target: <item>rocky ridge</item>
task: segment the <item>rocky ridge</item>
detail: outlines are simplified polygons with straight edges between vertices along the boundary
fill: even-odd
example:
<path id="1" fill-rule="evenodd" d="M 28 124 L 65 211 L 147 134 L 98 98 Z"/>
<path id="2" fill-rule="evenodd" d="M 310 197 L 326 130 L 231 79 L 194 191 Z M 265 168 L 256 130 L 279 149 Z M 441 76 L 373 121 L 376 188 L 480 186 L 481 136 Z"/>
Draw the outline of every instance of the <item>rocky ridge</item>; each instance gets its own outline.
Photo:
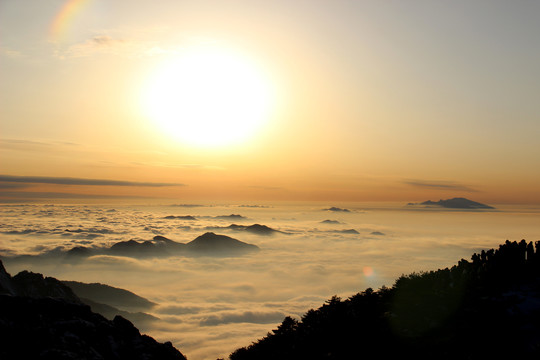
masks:
<path id="1" fill-rule="evenodd" d="M 182 360 L 187 359 L 170 342 L 160 343 L 146 335 L 142 335 L 132 323 L 121 316 L 117 316 L 112 320 L 108 320 L 101 315 L 92 312 L 88 305 L 84 305 L 71 289 L 56 279 L 25 271 L 11 278 L 0 260 L 0 334 L 0 359 L 59 359 L 63 360 L 96 359 L 109 359 L 113 360 L 128 359 L 141 360 L 145 359 Z"/>

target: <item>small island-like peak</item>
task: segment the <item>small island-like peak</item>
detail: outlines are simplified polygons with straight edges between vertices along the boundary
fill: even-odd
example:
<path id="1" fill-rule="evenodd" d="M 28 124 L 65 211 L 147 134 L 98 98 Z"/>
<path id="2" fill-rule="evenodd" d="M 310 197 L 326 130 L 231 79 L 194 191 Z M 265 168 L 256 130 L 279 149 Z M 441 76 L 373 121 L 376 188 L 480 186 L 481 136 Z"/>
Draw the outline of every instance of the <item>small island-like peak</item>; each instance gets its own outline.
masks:
<path id="1" fill-rule="evenodd" d="M 460 197 L 450 199 L 442 200 L 442 199 L 436 202 L 429 200 L 418 204 L 416 203 L 411 203 L 407 204 L 413 206 L 417 205 L 432 206 L 455 209 L 495 209 L 494 207 L 464 198 Z"/>

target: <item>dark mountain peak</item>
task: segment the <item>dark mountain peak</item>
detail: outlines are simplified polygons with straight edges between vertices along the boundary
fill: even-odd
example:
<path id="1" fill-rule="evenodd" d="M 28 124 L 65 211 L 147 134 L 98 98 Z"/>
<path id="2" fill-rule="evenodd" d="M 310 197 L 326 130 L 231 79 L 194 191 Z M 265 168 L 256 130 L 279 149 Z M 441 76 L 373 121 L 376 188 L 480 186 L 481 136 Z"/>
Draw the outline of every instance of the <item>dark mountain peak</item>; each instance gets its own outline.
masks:
<path id="1" fill-rule="evenodd" d="M 91 311 L 89 306 L 82 304 L 70 288 L 56 279 L 27 271 L 23 271 L 13 277 L 8 274 L 0 260 L 0 330 L 1 336 L 0 359 L 55 359 L 72 360 L 81 359 L 142 359 L 185 360 L 184 356 L 168 342 L 162 344 L 145 335 L 141 335 L 139 331 L 132 323 L 121 316 L 117 316 L 111 321 Z"/>
<path id="2" fill-rule="evenodd" d="M 66 254 L 67 256 L 78 257 L 87 257 L 92 255 L 93 253 L 91 249 L 83 246 L 76 246 L 67 251 Z"/>
<path id="3" fill-rule="evenodd" d="M 350 210 L 345 208 L 333 207 L 329 207 L 331 208 L 323 209 L 324 211 L 341 212 L 350 212 Z"/>
<path id="4" fill-rule="evenodd" d="M 421 203 L 420 205 L 434 206 L 438 206 L 446 208 L 461 209 L 494 209 L 494 207 L 477 202 L 465 198 L 459 197 L 443 200 L 442 199 L 436 202 L 429 200 Z"/>
<path id="5" fill-rule="evenodd" d="M 225 215 L 215 216 L 216 219 L 231 220 L 243 220 L 247 218 L 239 214 L 231 214 L 229 215 Z"/>
<path id="6" fill-rule="evenodd" d="M 228 236 L 215 234 L 214 232 L 206 232 L 187 244 L 189 246 L 194 244 L 211 243 L 232 243 L 238 241 L 239 243 L 239 241 Z"/>
<path id="7" fill-rule="evenodd" d="M 259 235 L 271 235 L 276 233 L 280 233 L 287 234 L 281 231 L 273 229 L 265 225 L 258 224 L 248 225 L 244 225 L 232 224 L 225 227 L 218 226 L 206 227 L 207 230 L 226 230 L 243 231 Z"/>
<path id="8" fill-rule="evenodd" d="M 0 330 L 2 334 L 2 346 L 0 350 L 0 359 L 61 359 L 65 360 L 88 359 L 128 359 L 141 360 L 146 359 L 185 360 L 184 356 L 168 342 L 160 343 L 148 336 L 140 334 L 139 330 L 129 321 L 119 316 L 115 317 L 112 321 L 106 319 L 102 316 L 91 311 L 89 306 L 67 302 L 63 299 L 5 296 L 0 296 Z"/>
<path id="9" fill-rule="evenodd" d="M 172 219 L 189 220 L 197 220 L 194 216 L 188 215 L 176 215 L 178 216 L 172 215 L 168 215 L 170 216 L 165 216 L 164 219 Z"/>
<path id="10" fill-rule="evenodd" d="M 141 257 L 153 257 L 170 255 L 169 248 L 170 250 L 169 244 L 173 243 L 181 245 L 163 237 L 159 239 L 147 240 L 142 242 L 134 241 L 136 240 L 123 241 L 116 243 L 110 247 L 109 251 L 119 255 L 123 255 Z"/>
<path id="11" fill-rule="evenodd" d="M 25 270 L 12 277 L 5 269 L 0 259 L 0 295 L 25 296 L 35 298 L 51 297 L 52 298 L 61 298 L 76 303 L 80 303 L 80 300 L 69 287 L 63 284 L 55 278 L 45 277 L 42 274 L 30 272 Z"/>
<path id="12" fill-rule="evenodd" d="M 151 242 L 156 245 L 162 245 L 170 247 L 181 247 L 186 244 L 177 242 L 160 235 L 157 235 L 156 237 L 155 235 Z"/>
<path id="13" fill-rule="evenodd" d="M 207 232 L 202 235 L 198 236 L 194 241 L 198 239 L 213 239 L 217 237 L 228 237 L 224 235 L 218 235 L 213 232 Z"/>
<path id="14" fill-rule="evenodd" d="M 0 259 L 0 295 L 15 295 L 15 290 L 13 285 L 11 276 L 6 270 L 3 265 L 2 261 Z"/>
<path id="15" fill-rule="evenodd" d="M 135 246 L 139 245 L 139 242 L 135 240 L 132 239 L 127 241 L 122 241 L 114 244 L 111 248 L 117 247 L 124 247 Z"/>
<path id="16" fill-rule="evenodd" d="M 85 283 L 74 281 L 62 281 L 62 283 L 68 286 L 81 298 L 88 299 L 95 302 L 106 304 L 120 308 L 141 309 L 143 310 L 151 308 L 156 305 L 156 304 L 130 291 L 123 289 L 110 286 L 105 284 L 97 283 Z"/>
<path id="17" fill-rule="evenodd" d="M 340 224 L 342 223 L 336 220 L 332 220 L 329 219 L 321 221 L 321 223 L 326 224 Z"/>
<path id="18" fill-rule="evenodd" d="M 211 232 L 207 232 L 186 244 L 187 249 L 192 251 L 207 252 L 219 252 L 242 251 L 247 251 L 260 250 L 257 246 L 243 242 L 225 235 L 221 235 Z"/>
<path id="19" fill-rule="evenodd" d="M 76 303 L 81 303 L 80 299 L 75 294 L 72 289 L 56 279 L 51 277 L 44 277 L 42 274 L 30 272 L 25 270 L 12 277 L 12 283 L 15 290 L 15 294 L 19 296 L 25 296 L 35 298 L 41 298 L 46 297 L 59 298 Z"/>
<path id="20" fill-rule="evenodd" d="M 279 233 L 280 231 L 271 228 L 265 225 L 257 224 L 255 224 L 247 226 L 243 225 L 232 224 L 227 228 L 234 230 L 241 231 L 245 231 L 256 234 L 263 235 L 270 235 L 275 233 Z"/>
<path id="21" fill-rule="evenodd" d="M 353 229 L 345 229 L 341 230 L 337 230 L 336 232 L 347 234 L 359 234 L 359 232 L 357 230 Z"/>
<path id="22" fill-rule="evenodd" d="M 266 235 L 275 233 L 280 231 L 271 228 L 265 225 L 258 224 L 255 224 L 248 226 L 244 229 L 249 232 L 260 234 L 264 234 Z"/>

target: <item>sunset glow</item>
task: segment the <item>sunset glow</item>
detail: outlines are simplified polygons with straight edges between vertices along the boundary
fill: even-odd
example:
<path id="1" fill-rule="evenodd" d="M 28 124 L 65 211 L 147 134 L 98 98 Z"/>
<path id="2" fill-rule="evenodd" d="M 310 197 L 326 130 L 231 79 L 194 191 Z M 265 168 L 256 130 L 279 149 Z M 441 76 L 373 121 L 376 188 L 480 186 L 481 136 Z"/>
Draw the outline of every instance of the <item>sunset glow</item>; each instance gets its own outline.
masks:
<path id="1" fill-rule="evenodd" d="M 182 54 L 168 61 L 157 70 L 143 90 L 143 102 L 147 117 L 162 129 L 164 135 L 195 146 L 214 147 L 235 143 L 244 140 L 259 130 L 269 118 L 273 100 L 270 82 L 265 77 L 264 73 L 245 59 L 221 49 L 211 47 L 207 48 L 187 50 Z"/>
<path id="2" fill-rule="evenodd" d="M 59 279 L 124 289 L 147 300 L 141 309 L 113 296 L 103 302 L 80 295 L 81 303 L 122 316 L 174 353 L 171 344 L 192 360 L 247 360 L 230 354 L 274 333 L 282 340 L 263 341 L 263 345 L 288 344 L 299 352 L 295 339 L 314 352 L 270 357 L 278 359 L 357 358 L 365 345 L 350 344 L 358 352 L 350 357 L 329 348 L 315 330 L 317 324 L 335 340 L 368 341 L 368 336 L 407 338 L 416 354 L 448 357 L 446 341 L 468 340 L 481 355 L 484 348 L 497 349 L 464 323 L 474 311 L 468 308 L 491 300 L 491 290 L 478 279 L 484 276 L 492 287 L 502 285 L 497 278 L 512 268 L 519 269 L 518 281 L 540 278 L 540 223 L 540 1 L 471 0 L 353 0 L 201 0 L 197 1 L 89 0 L 0 1 L 0 259 L 8 274 L 0 266 L 0 297 L 23 297 L 25 289 L 9 279 L 24 270 Z M 500 312 L 520 316 L 519 348 L 538 350 L 540 326 L 531 323 L 540 313 L 540 294 L 536 288 L 509 278 L 506 291 L 524 303 Z M 507 299 L 484 307 L 473 317 L 484 326 L 507 323 L 486 313 L 507 303 Z M 49 339 L 40 340 L 41 351 L 23 338 L 19 343 L 41 354 L 66 354 L 72 350 L 48 349 Z M 421 307 L 415 296 L 430 302 L 428 294 L 451 305 Z M 341 309 L 346 309 L 376 325 L 356 324 Z M 0 313 L 0 331 L 18 322 Z M 336 313 L 348 324 L 339 327 L 328 317 Z M 337 338 L 332 326 L 345 331 L 362 331 Z M 432 312 L 426 316 L 408 311 L 408 305 Z M 316 337 L 315 347 L 292 333 Z M 416 336 L 427 336 L 428 352 L 421 348 Z M 491 251 L 507 240 L 500 259 Z M 308 310 L 322 306 L 323 320 Z M 437 286 L 427 286 L 423 276 L 435 278 Z M 355 307 L 376 306 L 380 314 Z M 57 324 L 84 324 L 67 318 Z M 475 254 L 476 264 L 471 268 L 466 260 Z M 451 333 L 466 328 L 473 336 Z M 429 289 L 416 292 L 415 281 Z M 137 333 L 120 319 L 127 333 Z M 83 337 L 66 345 L 84 344 Z M 500 334 L 509 347 L 514 341 Z M 57 334 L 43 325 L 47 336 Z M 521 316 L 530 305 L 538 308 Z"/>

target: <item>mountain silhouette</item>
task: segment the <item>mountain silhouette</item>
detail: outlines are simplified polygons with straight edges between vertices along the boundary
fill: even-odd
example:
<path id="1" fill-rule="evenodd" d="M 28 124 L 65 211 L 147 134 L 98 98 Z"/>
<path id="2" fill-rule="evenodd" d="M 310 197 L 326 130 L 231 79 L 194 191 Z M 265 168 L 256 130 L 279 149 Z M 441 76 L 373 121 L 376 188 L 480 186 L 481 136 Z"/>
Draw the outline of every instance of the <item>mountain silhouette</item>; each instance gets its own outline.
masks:
<path id="1" fill-rule="evenodd" d="M 116 316 L 113 320 L 108 320 L 101 315 L 91 311 L 89 305 L 84 305 L 69 287 L 56 279 L 25 271 L 13 277 L 8 274 L 0 260 L 0 335 L 0 358 L 8 360 L 13 359 L 61 359 L 65 360 L 88 359 L 128 359 L 141 360 L 146 359 L 185 360 L 184 356 L 168 342 L 163 344 L 146 335 L 141 335 L 131 322 L 120 316 Z"/>
<path id="2" fill-rule="evenodd" d="M 531 359 L 540 358 L 540 241 L 534 243 L 523 240 L 519 243 L 507 241 L 496 250 L 483 251 L 479 254 L 473 254 L 471 261 L 462 260 L 452 267 L 439 270 L 400 276 L 391 288 L 383 287 L 377 291 L 369 288 L 344 300 L 335 296 L 317 309 L 311 309 L 298 320 L 287 316 L 280 325 L 266 336 L 248 346 L 236 350 L 230 355 L 229 360 L 265 360 L 276 359 L 285 360 L 308 359 L 367 359 L 371 358 L 394 359 L 408 358 L 423 359 Z"/>
<path id="3" fill-rule="evenodd" d="M 150 326 L 150 324 L 160 319 L 149 314 L 139 311 L 128 311 L 122 310 L 114 306 L 104 303 L 96 302 L 87 298 L 81 297 L 81 301 L 85 304 L 89 306 L 93 312 L 97 313 L 103 316 L 107 319 L 112 320 L 117 316 L 120 316 L 130 321 L 139 327 L 145 327 Z"/>
<path id="4" fill-rule="evenodd" d="M 333 230 L 332 232 L 336 233 L 351 234 L 359 234 L 359 232 L 357 230 L 353 229 L 344 229 L 342 230 Z"/>
<path id="5" fill-rule="evenodd" d="M 342 223 L 336 220 L 332 220 L 329 219 L 321 221 L 321 223 L 326 224 L 340 224 Z"/>
<path id="6" fill-rule="evenodd" d="M 190 220 L 198 220 L 193 216 L 189 215 L 181 216 L 183 215 L 178 216 L 170 215 L 163 218 L 166 219 L 173 219 Z"/>
<path id="7" fill-rule="evenodd" d="M 155 306 L 156 304 L 127 290 L 122 289 L 99 283 L 85 283 L 74 281 L 60 281 L 65 285 L 66 285 L 80 298 L 84 298 L 96 303 L 106 304 L 114 307 L 127 308 L 134 310 L 148 310 Z"/>
<path id="8" fill-rule="evenodd" d="M 213 217 L 216 219 L 227 220 L 244 220 L 247 218 L 243 216 L 238 214 L 231 214 L 229 215 L 221 215 Z"/>
<path id="9" fill-rule="evenodd" d="M 186 256 L 193 255 L 236 255 L 252 251 L 256 251 L 261 250 L 255 245 L 249 244 L 224 235 L 218 235 L 212 232 L 208 232 L 187 243 L 182 243 L 174 241 L 163 236 L 156 236 L 151 240 L 141 241 L 131 240 L 118 242 L 109 247 L 99 248 L 90 248 L 78 246 L 68 250 L 57 249 L 38 256 L 36 257 L 54 257 L 63 256 L 65 260 L 79 261 L 79 259 L 90 256 L 103 254 L 110 255 L 125 256 L 139 258 L 165 257 L 177 255 L 182 255 Z M 260 234 L 270 234 L 278 231 L 262 225 L 256 224 L 248 226 L 235 225 L 227 228 L 242 230 Z M 29 255 L 18 256 L 22 259 L 30 257 Z"/>
<path id="10" fill-rule="evenodd" d="M 6 271 L 1 260 L 0 261 L 0 295 L 12 295 L 10 296 L 16 295 L 16 291 L 10 274 Z"/>
<path id="11" fill-rule="evenodd" d="M 207 232 L 186 244 L 186 249 L 191 252 L 212 254 L 219 253 L 225 254 L 230 253 L 239 253 L 257 251 L 261 250 L 255 245 L 249 244 L 224 235 L 219 235 L 212 232 Z"/>
<path id="12" fill-rule="evenodd" d="M 188 254 L 226 255 L 238 254 L 246 252 L 260 250 L 257 246 L 240 241 L 224 235 L 218 235 L 212 232 L 208 232 L 185 244 L 174 241 L 162 236 L 156 236 L 151 240 L 140 242 L 132 240 L 117 243 L 110 247 L 110 251 L 115 254 L 120 255 L 138 257 L 163 257 L 177 254 L 184 255 Z"/>
<path id="13" fill-rule="evenodd" d="M 12 277 L 6 272 L 2 265 L 0 268 L 0 277 L 1 283 L 0 294 L 38 298 L 48 297 L 66 300 L 74 303 L 89 305 L 93 311 L 98 313 L 112 320 L 116 315 L 120 315 L 139 324 L 157 320 L 157 318 L 142 312 L 134 312 L 117 309 L 117 307 L 132 310 L 138 310 L 151 308 L 155 304 L 126 290 L 111 287 L 107 285 L 99 284 L 87 284 L 70 281 L 60 281 L 51 277 L 45 277 L 41 274 L 26 271 L 22 271 L 16 275 Z"/>
<path id="14" fill-rule="evenodd" d="M 160 240 L 157 241 L 151 240 L 140 242 L 133 240 L 129 240 L 116 243 L 110 247 L 109 252 L 113 254 L 135 257 L 163 257 L 171 255 L 171 250 L 175 250 L 175 247 L 170 247 L 171 243 Z"/>
<path id="15" fill-rule="evenodd" d="M 350 212 L 350 210 L 348 209 L 336 207 L 329 207 L 331 208 L 323 209 L 324 211 L 339 212 Z"/>
<path id="16" fill-rule="evenodd" d="M 285 234 L 284 232 L 277 230 L 271 228 L 265 225 L 255 224 L 247 226 L 245 225 L 232 224 L 225 227 L 208 227 L 205 229 L 211 230 L 215 230 L 224 229 L 238 231 L 243 231 L 259 235 L 271 235 L 279 233 Z"/>
<path id="17" fill-rule="evenodd" d="M 480 203 L 465 198 L 461 198 L 457 197 L 459 198 L 455 198 L 444 200 L 440 200 L 436 202 L 430 200 L 420 203 L 420 205 L 430 206 L 434 206 L 446 208 L 457 209 L 495 209 L 494 207 Z M 410 203 L 409 205 L 418 205 Z"/>
<path id="18" fill-rule="evenodd" d="M 14 292 L 12 295 L 36 298 L 50 297 L 55 298 L 59 298 L 76 303 L 82 304 L 81 300 L 76 296 L 72 289 L 56 279 L 51 277 L 45 277 L 41 274 L 26 271 L 22 271 L 10 279 Z"/>

